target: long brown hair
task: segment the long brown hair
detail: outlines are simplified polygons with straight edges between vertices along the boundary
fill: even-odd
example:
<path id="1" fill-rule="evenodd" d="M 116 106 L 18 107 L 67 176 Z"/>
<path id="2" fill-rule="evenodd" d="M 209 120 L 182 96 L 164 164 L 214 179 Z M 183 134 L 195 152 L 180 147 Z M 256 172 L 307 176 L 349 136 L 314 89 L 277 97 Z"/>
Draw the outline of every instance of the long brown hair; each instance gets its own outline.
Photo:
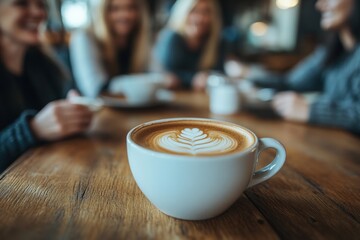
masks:
<path id="1" fill-rule="evenodd" d="M 107 70 L 110 76 L 114 76 L 119 72 L 119 68 L 116 57 L 116 53 L 117 51 L 114 37 L 111 32 L 109 24 L 106 17 L 108 10 L 112 0 L 99 0 L 97 5 L 94 10 L 95 10 L 94 14 L 96 22 L 91 25 L 90 30 L 94 35 L 97 42 L 101 50 L 102 59 Z M 130 70 L 131 73 L 138 73 L 146 71 L 150 52 L 150 22 L 148 10 L 146 2 L 143 0 L 135 0 L 139 11 L 140 18 L 139 25 L 133 34 L 134 40 L 131 57 Z"/>
<path id="2" fill-rule="evenodd" d="M 332 32 L 334 33 L 326 34 L 326 35 L 328 39 L 326 42 L 327 54 L 325 59 L 323 63 L 324 66 L 328 66 L 334 63 L 345 50 L 345 49 L 340 39 L 339 32 Z M 360 42 L 360 1 L 358 0 L 353 0 L 352 12 L 347 20 L 347 26 L 348 26 L 351 33 L 354 37 L 357 44 L 359 44 Z"/>

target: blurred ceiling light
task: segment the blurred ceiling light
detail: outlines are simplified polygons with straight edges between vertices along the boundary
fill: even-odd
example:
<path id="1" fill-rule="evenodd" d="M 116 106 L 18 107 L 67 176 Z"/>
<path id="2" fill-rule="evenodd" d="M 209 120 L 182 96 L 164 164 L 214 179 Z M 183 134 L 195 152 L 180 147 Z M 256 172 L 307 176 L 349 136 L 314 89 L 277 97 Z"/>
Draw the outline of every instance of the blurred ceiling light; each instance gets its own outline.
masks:
<path id="1" fill-rule="evenodd" d="M 87 6 L 85 2 L 77 2 L 67 1 L 63 3 L 61 11 L 65 27 L 69 29 L 77 28 L 85 26 L 88 22 L 89 21 L 88 16 L 88 11 Z"/>
<path id="2" fill-rule="evenodd" d="M 252 24 L 250 28 L 253 35 L 260 37 L 266 35 L 267 32 L 269 27 L 267 23 L 263 22 L 256 22 Z"/>
<path id="3" fill-rule="evenodd" d="M 276 0 L 276 6 L 280 9 L 285 9 L 283 10 L 287 9 L 292 8 L 298 5 L 299 4 L 299 0 Z"/>

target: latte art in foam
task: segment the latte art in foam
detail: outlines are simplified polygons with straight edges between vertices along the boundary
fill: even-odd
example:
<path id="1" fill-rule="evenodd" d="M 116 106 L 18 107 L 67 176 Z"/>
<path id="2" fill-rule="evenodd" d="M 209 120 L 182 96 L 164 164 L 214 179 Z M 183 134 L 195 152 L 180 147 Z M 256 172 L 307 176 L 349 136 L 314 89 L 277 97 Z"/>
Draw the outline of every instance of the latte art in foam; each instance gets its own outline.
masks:
<path id="1" fill-rule="evenodd" d="M 211 131 L 205 132 L 197 128 L 185 128 L 179 133 L 176 131 L 166 132 L 155 137 L 155 142 L 161 147 L 170 151 L 194 155 L 203 154 L 203 153 L 208 154 L 231 151 L 236 148 L 238 144 L 236 140 L 225 134 L 220 132 L 215 131 Z"/>
<path id="2" fill-rule="evenodd" d="M 232 154 L 243 151 L 253 144 L 255 140 L 254 136 L 247 131 L 236 125 L 223 123 L 218 123 L 214 121 L 193 120 L 168 121 L 157 124 L 151 123 L 147 125 L 141 126 L 133 131 L 130 137 L 140 146 L 153 151 L 171 154 L 187 156 L 212 156 Z"/>

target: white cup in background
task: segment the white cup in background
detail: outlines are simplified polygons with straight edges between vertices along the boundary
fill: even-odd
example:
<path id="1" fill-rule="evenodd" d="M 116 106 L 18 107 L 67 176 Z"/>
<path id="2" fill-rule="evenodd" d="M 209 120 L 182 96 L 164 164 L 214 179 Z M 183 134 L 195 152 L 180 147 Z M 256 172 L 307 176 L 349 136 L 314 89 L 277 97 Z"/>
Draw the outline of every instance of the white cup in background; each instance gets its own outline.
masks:
<path id="1" fill-rule="evenodd" d="M 163 87 L 162 80 L 162 74 L 144 74 L 130 75 L 118 77 L 113 79 L 110 84 L 109 88 L 110 92 L 115 94 L 120 93 L 124 94 L 128 103 L 134 105 L 138 105 L 156 101 L 156 91 Z"/>
<path id="2" fill-rule="evenodd" d="M 229 115 L 238 112 L 240 108 L 240 99 L 239 92 L 236 86 L 232 85 L 220 85 L 218 86 L 213 88 L 209 91 L 210 101 L 210 111 L 215 114 Z"/>

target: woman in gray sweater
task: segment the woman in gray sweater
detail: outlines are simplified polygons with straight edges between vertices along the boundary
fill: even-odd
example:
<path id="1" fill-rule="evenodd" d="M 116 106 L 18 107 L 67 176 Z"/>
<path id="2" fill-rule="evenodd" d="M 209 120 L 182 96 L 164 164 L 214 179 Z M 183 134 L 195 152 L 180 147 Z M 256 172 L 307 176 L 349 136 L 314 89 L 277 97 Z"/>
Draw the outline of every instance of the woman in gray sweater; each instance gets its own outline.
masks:
<path id="1" fill-rule="evenodd" d="M 286 120 L 305 122 L 327 126 L 339 127 L 353 132 L 360 133 L 360 16 L 360 2 L 357 0 L 317 0 L 316 7 L 322 13 L 321 26 L 324 30 L 334 32 L 333 40 L 328 46 L 319 48 L 309 57 L 288 74 L 284 76 L 279 76 L 271 74 L 260 76 L 256 76 L 250 72 L 248 77 L 259 86 L 264 87 L 271 87 L 283 91 L 275 96 L 272 105 L 275 111 Z M 310 104 L 298 92 L 319 91 L 323 93 L 315 102 Z"/>

